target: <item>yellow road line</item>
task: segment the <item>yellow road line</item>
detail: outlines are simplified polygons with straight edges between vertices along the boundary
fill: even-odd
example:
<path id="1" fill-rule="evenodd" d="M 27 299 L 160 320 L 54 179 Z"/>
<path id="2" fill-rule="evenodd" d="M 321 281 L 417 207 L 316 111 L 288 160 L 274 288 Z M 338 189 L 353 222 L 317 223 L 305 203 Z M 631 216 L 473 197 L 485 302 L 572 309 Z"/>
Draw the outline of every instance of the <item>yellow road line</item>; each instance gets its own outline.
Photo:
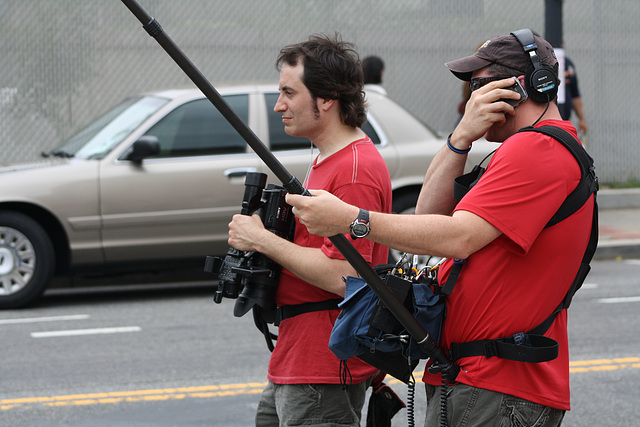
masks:
<path id="1" fill-rule="evenodd" d="M 577 373 L 599 371 L 605 371 L 634 368 L 640 368 L 640 358 L 636 357 L 631 357 L 627 358 L 600 359 L 570 362 L 570 373 Z"/>
<path id="2" fill-rule="evenodd" d="M 168 400 L 175 400 L 187 398 L 205 398 L 229 396 L 244 394 L 260 394 L 267 383 L 253 383 L 217 385 L 207 386 L 139 390 L 119 392 L 95 393 L 40 397 L 5 399 L 0 400 L 0 410 L 7 410 L 19 407 L 38 405 L 45 406 L 68 406 L 81 405 L 104 404 L 124 402 L 134 402 Z"/>
<path id="3" fill-rule="evenodd" d="M 573 361 L 569 363 L 569 369 L 570 373 L 579 373 L 601 371 L 608 371 L 626 369 L 640 368 L 640 358 L 636 357 L 631 357 L 627 358 L 599 359 L 580 361 Z M 386 383 L 391 384 L 397 384 L 402 382 L 400 380 L 387 376 Z M 418 379 L 422 377 L 424 373 L 423 371 L 414 371 L 413 373 L 415 378 Z"/>
<path id="4" fill-rule="evenodd" d="M 108 404 L 124 402 L 140 402 L 170 400 L 178 400 L 188 398 L 208 398 L 261 393 L 267 383 L 252 382 L 248 383 L 228 384 L 191 387 L 168 388 L 112 392 L 64 395 L 56 396 L 35 397 L 0 399 L 0 411 L 23 407 L 42 406 L 51 407 Z M 593 360 L 575 361 L 570 362 L 570 373 L 578 373 L 640 368 L 640 357 L 630 357 L 628 358 L 598 359 Z M 386 383 L 393 384 L 401 383 L 396 379 L 389 376 Z M 414 376 L 417 380 L 423 376 L 423 371 L 415 371 Z"/>

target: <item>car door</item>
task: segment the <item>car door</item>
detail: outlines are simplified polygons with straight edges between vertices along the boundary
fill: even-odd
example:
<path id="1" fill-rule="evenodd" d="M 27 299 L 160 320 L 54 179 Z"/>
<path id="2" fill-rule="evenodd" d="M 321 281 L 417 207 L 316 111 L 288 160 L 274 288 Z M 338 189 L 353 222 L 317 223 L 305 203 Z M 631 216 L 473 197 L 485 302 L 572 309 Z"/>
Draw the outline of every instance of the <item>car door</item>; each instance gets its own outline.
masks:
<path id="1" fill-rule="evenodd" d="M 228 224 L 233 214 L 239 212 L 244 190 L 244 176 L 247 171 L 256 171 L 258 160 L 255 155 L 247 152 L 246 143 L 207 99 L 201 98 L 178 105 L 144 133 L 158 138 L 160 149 L 159 155 L 144 160 L 141 164 L 120 160 L 104 166 L 100 178 L 103 246 L 107 262 L 146 259 L 150 260 L 188 258 L 225 253 L 228 247 L 227 242 Z M 245 123 L 249 123 L 249 98 L 247 93 L 225 96 L 226 101 Z"/>

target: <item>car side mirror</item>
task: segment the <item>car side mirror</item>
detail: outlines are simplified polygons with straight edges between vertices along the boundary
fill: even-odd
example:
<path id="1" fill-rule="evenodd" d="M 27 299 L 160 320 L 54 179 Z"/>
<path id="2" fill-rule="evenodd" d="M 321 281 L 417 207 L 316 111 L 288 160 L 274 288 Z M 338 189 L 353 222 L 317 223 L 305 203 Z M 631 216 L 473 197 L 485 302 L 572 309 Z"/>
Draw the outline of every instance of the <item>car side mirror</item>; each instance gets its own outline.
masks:
<path id="1" fill-rule="evenodd" d="M 159 142 L 157 137 L 149 135 L 146 135 L 141 137 L 133 143 L 132 150 L 127 157 L 127 159 L 137 164 L 141 164 L 143 159 L 156 155 L 160 153 L 160 147 Z"/>

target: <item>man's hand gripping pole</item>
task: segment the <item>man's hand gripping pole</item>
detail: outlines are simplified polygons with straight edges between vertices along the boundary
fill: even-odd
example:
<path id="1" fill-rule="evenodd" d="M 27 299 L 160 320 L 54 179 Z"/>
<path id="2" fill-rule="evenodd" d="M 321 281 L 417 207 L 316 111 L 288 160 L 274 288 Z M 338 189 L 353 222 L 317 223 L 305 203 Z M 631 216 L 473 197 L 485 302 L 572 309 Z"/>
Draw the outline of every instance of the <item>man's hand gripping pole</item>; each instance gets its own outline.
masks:
<path id="1" fill-rule="evenodd" d="M 144 29 L 153 37 L 234 128 L 267 166 L 283 184 L 287 191 L 293 194 L 299 194 L 310 196 L 310 194 L 295 177 L 291 175 L 277 158 L 269 150 L 255 134 L 240 118 L 211 84 L 164 31 L 159 23 L 152 17 L 134 0 L 121 0 L 142 24 Z M 451 362 L 445 353 L 437 345 L 433 338 L 423 328 L 348 240 L 341 234 L 330 237 L 330 240 L 357 272 L 377 295 L 380 300 L 398 320 L 433 362 L 430 370 L 440 372 L 447 381 L 454 382 L 460 367 Z"/>

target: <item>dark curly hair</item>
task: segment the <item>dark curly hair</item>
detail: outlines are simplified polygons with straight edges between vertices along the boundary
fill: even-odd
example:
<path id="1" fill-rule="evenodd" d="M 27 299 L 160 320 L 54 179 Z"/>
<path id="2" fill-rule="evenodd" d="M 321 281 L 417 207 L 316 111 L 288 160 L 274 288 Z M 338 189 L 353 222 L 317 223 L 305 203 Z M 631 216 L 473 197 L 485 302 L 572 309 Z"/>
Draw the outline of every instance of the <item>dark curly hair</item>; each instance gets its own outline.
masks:
<path id="1" fill-rule="evenodd" d="M 322 34 L 311 35 L 307 41 L 286 46 L 281 50 L 276 62 L 276 67 L 279 71 L 284 64 L 294 67 L 301 61 L 304 66 L 302 80 L 314 99 L 331 99 L 338 100 L 340 107 L 340 116 L 343 124 L 354 127 L 361 127 L 366 121 L 365 105 L 363 89 L 363 83 L 364 77 L 359 57 L 353 44 L 341 40 L 340 36 L 337 32 L 333 37 Z"/>

